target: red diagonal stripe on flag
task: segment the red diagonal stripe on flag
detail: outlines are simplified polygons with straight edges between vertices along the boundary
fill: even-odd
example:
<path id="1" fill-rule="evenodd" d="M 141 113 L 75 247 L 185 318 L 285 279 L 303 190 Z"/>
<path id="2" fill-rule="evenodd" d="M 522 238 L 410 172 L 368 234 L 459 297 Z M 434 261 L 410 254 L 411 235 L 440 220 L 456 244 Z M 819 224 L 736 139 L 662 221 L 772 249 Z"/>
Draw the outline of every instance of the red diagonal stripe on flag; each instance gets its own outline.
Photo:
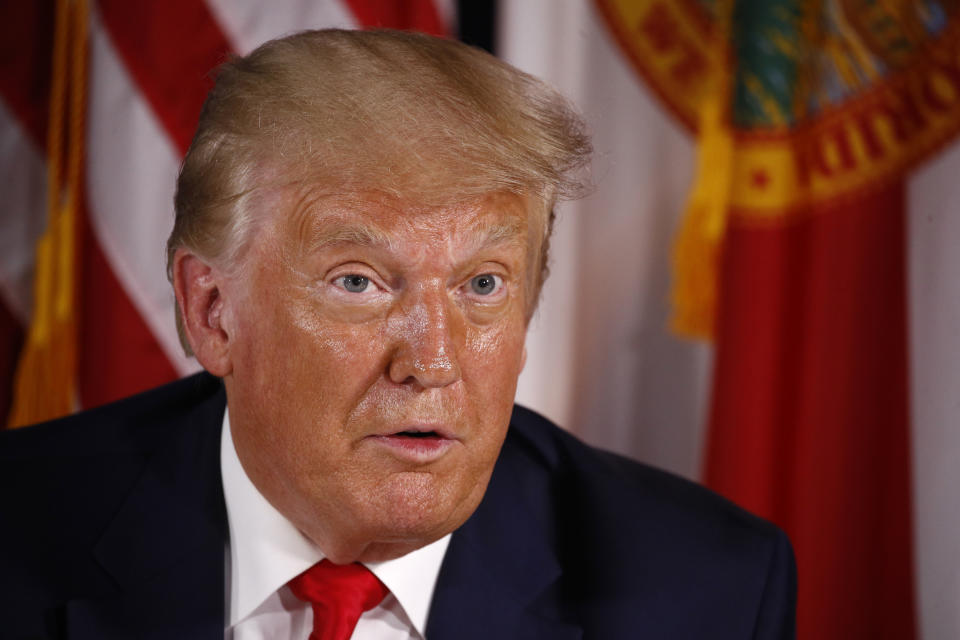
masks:
<path id="1" fill-rule="evenodd" d="M 0 98 L 9 112 L 38 150 L 44 149 L 47 128 L 53 25 L 53 2 L 40 0 L 33 2 L 0 2 Z M 12 402 L 13 379 L 24 336 L 24 327 L 0 299 L 0 428 L 5 427 Z M 43 209 L 33 212 L 4 210 L 2 226 L 24 224 L 21 215 L 45 215 Z"/>
<path id="2" fill-rule="evenodd" d="M 80 288 L 80 325 L 79 390 L 82 407 L 89 408 L 113 401 L 175 379 L 178 375 L 113 271 L 89 225 L 88 199 L 84 199 L 81 213 L 82 227 L 81 232 L 82 260 Z"/>
<path id="3" fill-rule="evenodd" d="M 104 22 L 132 77 L 152 107 L 157 117 L 182 154 L 186 152 L 192 138 L 203 102 L 212 84 L 211 72 L 225 60 L 232 48 L 205 3 L 199 0 L 166 0 L 162 2 L 131 2 L 127 0 L 101 0 L 100 4 Z"/>
<path id="4" fill-rule="evenodd" d="M 37 1 L 28 2 L 0 2 L 0 91 L 4 102 L 20 122 L 38 149 L 45 149 L 50 81 L 53 32 L 53 1 Z"/>
<path id="5" fill-rule="evenodd" d="M 733 218 L 727 232 L 722 275 L 724 296 L 718 320 L 714 389 L 706 472 L 707 484 L 751 510 L 782 525 L 791 537 L 798 562 L 798 638 L 915 638 L 914 579 L 912 556 L 911 492 L 904 221 L 905 185 L 898 181 L 833 206 L 823 205 L 791 223 L 759 225 Z"/>
<path id="6" fill-rule="evenodd" d="M 449 35 L 446 27 L 443 23 L 432 0 L 398 0 L 391 2 L 385 2 L 381 0 L 346 0 L 346 4 L 362 26 L 369 28 L 378 27 L 413 30 L 440 36 Z"/>
<path id="7" fill-rule="evenodd" d="M 12 315 L 4 304 L 0 303 L 0 421 L 0 429 L 5 425 L 12 402 L 12 380 L 15 372 L 16 362 L 22 346 L 23 338 L 23 331 L 18 321 Z"/>

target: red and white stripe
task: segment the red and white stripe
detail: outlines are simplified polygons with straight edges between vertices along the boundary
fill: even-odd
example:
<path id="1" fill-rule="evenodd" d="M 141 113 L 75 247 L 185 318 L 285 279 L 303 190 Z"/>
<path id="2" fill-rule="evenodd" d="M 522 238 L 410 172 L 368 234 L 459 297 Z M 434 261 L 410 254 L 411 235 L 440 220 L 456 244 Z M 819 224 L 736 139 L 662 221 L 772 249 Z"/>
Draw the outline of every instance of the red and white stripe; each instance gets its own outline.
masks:
<path id="1" fill-rule="evenodd" d="M 0 152 L 0 186 L 5 196 L 0 208 L 0 414 L 4 419 L 11 402 L 11 380 L 29 319 L 32 302 L 32 270 L 35 243 L 44 228 L 46 175 L 44 153 L 46 134 L 46 104 L 49 92 L 49 81 L 37 80 L 39 72 L 49 77 L 53 24 L 52 3 L 8 3 L 0 3 Z"/>
<path id="2" fill-rule="evenodd" d="M 268 39 L 307 28 L 388 26 L 449 33 L 454 18 L 452 1 L 413 0 L 391 3 L 362 0 L 319 2 L 308 0 L 169 0 L 162 3 L 133 3 L 122 0 L 101 0 L 91 3 L 86 151 L 86 194 L 81 237 L 82 279 L 80 286 L 80 400 L 84 408 L 101 404 L 197 370 L 197 363 L 183 355 L 173 323 L 174 299 L 165 275 L 164 243 L 173 223 L 172 197 L 179 163 L 190 142 L 202 102 L 211 85 L 210 74 L 231 53 L 245 53 Z M 5 3 L 0 8 L 0 164 L 5 196 L 0 224 L 0 408 L 5 415 L 13 366 L 31 312 L 33 248 L 45 225 L 45 139 L 53 2 Z"/>

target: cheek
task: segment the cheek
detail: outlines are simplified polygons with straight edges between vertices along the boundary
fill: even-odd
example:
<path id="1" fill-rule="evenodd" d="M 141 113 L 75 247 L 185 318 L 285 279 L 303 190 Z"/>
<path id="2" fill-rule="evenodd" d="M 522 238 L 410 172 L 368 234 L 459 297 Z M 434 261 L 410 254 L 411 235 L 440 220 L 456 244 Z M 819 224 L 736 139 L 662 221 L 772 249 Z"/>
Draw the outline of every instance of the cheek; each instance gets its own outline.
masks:
<path id="1" fill-rule="evenodd" d="M 279 292 L 257 302 L 251 301 L 243 311 L 236 343 L 235 377 L 247 388 L 247 396 L 264 399 L 256 412 L 273 414 L 264 418 L 300 423 L 316 424 L 320 415 L 340 419 L 376 379 L 383 367 L 383 339 L 380 328 L 374 324 L 358 325 L 339 323 L 325 317 L 315 302 L 306 297 Z"/>
<path id="2" fill-rule="evenodd" d="M 475 401 L 481 402 L 501 414 L 508 413 L 512 408 L 517 379 L 522 366 L 525 333 L 522 321 L 518 320 L 503 325 L 494 330 L 475 330 L 467 332 L 465 350 L 469 365 L 463 368 L 465 377 L 469 376 L 467 382 L 477 390 Z"/>
<path id="3" fill-rule="evenodd" d="M 306 398 L 300 408 L 314 412 L 312 419 L 322 416 L 330 416 L 341 423 L 380 376 L 385 367 L 384 341 L 379 327 L 373 325 L 347 326 L 327 323 L 316 317 L 305 314 L 291 324 L 284 342 L 277 344 L 277 351 L 266 356 L 286 361 L 289 372 L 289 380 L 293 389 L 288 388 L 286 397 Z"/>
<path id="4" fill-rule="evenodd" d="M 521 312 L 511 313 L 507 318 L 493 326 L 485 327 L 474 327 L 466 332 L 466 348 L 469 353 L 485 366 L 495 368 L 509 368 L 519 364 L 525 340 L 525 325 Z"/>

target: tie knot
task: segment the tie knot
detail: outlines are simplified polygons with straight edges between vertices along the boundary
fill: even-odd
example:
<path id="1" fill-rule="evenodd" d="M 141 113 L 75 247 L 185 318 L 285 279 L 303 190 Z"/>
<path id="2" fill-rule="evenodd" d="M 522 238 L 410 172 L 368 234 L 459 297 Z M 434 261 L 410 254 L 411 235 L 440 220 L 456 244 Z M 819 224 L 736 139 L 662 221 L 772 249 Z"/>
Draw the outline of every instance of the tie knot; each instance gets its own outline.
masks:
<path id="1" fill-rule="evenodd" d="M 358 563 L 336 565 L 325 559 L 291 580 L 288 584 L 297 598 L 311 604 L 314 616 L 313 631 L 309 640 L 348 640 L 362 614 L 378 605 L 388 593 L 388 589 L 365 567 Z"/>

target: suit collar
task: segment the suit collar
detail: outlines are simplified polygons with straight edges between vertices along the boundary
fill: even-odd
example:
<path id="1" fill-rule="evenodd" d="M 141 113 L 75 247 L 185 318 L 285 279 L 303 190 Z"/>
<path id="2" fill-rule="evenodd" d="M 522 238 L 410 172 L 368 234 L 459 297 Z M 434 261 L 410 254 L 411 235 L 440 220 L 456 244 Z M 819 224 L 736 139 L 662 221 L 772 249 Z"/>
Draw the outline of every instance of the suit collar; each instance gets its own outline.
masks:
<path id="1" fill-rule="evenodd" d="M 203 374 L 185 381 L 193 394 L 206 393 L 199 404 L 191 405 L 180 418 L 170 418 L 171 434 L 146 462 L 142 474 L 95 548 L 95 558 L 120 587 L 116 597 L 72 601 L 68 604 L 66 620 L 71 637 L 116 637 L 222 637 L 224 625 L 224 562 L 227 531 L 219 464 L 219 434 L 226 398 L 220 382 Z"/>
<path id="2" fill-rule="evenodd" d="M 530 474 L 530 462 L 508 436 L 481 505 L 466 523 L 454 533 L 437 584 L 427 629 L 427 637 L 433 639 L 455 638 L 462 639 L 500 637 L 546 638 L 561 640 L 573 640 L 582 636 L 581 628 L 563 621 L 558 586 L 563 571 L 557 558 L 549 479 L 546 474 Z"/>

